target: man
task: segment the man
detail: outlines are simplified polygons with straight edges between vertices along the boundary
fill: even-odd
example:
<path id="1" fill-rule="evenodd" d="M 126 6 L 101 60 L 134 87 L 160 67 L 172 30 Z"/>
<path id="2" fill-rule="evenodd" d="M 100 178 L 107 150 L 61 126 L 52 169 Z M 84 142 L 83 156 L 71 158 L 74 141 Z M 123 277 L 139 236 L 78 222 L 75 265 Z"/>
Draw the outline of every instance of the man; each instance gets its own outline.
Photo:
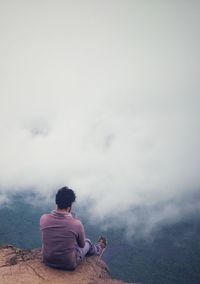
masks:
<path id="1" fill-rule="evenodd" d="M 57 209 L 52 211 L 50 214 L 45 214 L 41 216 L 40 221 L 40 229 L 42 233 L 42 251 L 43 259 L 44 263 L 51 267 L 63 269 L 73 270 L 79 264 L 86 254 L 89 255 L 102 255 L 103 252 L 107 244 L 106 239 L 103 237 L 100 238 L 97 245 L 92 244 L 90 240 L 86 239 L 85 238 L 84 228 L 81 222 L 76 218 L 75 218 L 71 212 L 72 204 L 76 200 L 76 196 L 73 190 L 67 187 L 63 187 L 58 190 L 56 195 L 56 199 Z"/>

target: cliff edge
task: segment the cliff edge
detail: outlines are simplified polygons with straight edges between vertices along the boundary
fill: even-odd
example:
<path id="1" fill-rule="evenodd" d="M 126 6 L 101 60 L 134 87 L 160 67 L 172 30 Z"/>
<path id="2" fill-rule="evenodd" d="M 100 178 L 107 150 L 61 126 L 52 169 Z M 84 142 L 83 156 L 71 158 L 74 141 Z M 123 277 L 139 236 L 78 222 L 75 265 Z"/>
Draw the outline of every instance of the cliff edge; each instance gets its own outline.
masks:
<path id="1" fill-rule="evenodd" d="M 106 264 L 98 257 L 89 257 L 85 258 L 83 262 L 77 267 L 75 271 L 66 271 L 54 269 L 48 267 L 43 264 L 41 260 L 41 253 L 40 249 L 28 250 L 23 249 L 19 249 L 11 245 L 0 246 L 0 284 L 25 284 L 29 283 L 34 284 L 41 284 L 45 283 L 52 284 L 65 284 L 63 283 L 70 284 L 101 284 L 105 283 L 110 284 L 123 284 L 124 282 L 117 280 L 113 280 L 110 275 L 109 270 Z"/>

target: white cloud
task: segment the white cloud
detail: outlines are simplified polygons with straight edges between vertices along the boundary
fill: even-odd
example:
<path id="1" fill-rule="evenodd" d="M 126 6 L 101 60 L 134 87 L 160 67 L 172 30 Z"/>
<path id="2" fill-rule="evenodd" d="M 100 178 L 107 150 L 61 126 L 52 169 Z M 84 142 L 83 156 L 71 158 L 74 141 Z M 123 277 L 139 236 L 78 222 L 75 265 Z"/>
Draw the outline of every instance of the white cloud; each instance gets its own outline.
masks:
<path id="1" fill-rule="evenodd" d="M 0 86 L 0 129 L 1 133 L 0 186 L 5 191 L 11 189 L 34 188 L 39 191 L 48 192 L 67 183 L 76 190 L 81 201 L 89 197 L 94 201 L 96 214 L 106 216 L 114 211 L 123 212 L 134 206 L 154 205 L 174 199 L 197 190 L 200 186 L 199 167 L 200 162 L 199 149 L 199 105 L 200 101 L 199 90 L 199 11 L 200 6 L 197 1 L 184 2 L 176 0 L 172 3 L 151 1 L 151 6 L 148 1 L 36 1 L 32 2 L 26 1 L 2 1 L 0 11 L 1 31 L 0 62 L 0 74 L 2 82 Z"/>

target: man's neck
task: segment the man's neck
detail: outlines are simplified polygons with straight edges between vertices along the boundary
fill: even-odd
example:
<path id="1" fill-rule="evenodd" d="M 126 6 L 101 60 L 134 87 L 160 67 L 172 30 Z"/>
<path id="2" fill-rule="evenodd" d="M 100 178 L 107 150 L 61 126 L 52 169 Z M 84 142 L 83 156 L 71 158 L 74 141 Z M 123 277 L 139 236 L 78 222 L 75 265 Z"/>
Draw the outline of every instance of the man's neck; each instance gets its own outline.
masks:
<path id="1" fill-rule="evenodd" d="M 71 209 L 70 207 L 69 207 L 65 209 L 61 209 L 57 208 L 57 212 L 62 213 L 70 213 Z"/>

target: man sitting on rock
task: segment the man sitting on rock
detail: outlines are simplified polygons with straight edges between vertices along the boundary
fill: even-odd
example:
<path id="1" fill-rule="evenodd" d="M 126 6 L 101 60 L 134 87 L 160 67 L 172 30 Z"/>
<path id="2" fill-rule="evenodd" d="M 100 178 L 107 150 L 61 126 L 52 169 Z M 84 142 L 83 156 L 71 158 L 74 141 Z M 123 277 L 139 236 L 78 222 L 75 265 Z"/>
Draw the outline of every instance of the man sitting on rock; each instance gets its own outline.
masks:
<path id="1" fill-rule="evenodd" d="M 101 237 L 96 245 L 92 244 L 90 240 L 85 238 L 84 228 L 81 222 L 71 213 L 72 203 L 75 202 L 76 196 L 73 190 L 66 187 L 62 187 L 64 188 L 59 189 L 56 195 L 56 199 L 57 209 L 52 211 L 50 214 L 45 214 L 41 216 L 40 221 L 40 229 L 42 233 L 42 254 L 44 263 L 51 267 L 56 268 L 71 270 L 75 269 L 77 265 L 81 262 L 85 255 L 96 255 L 101 256 L 107 244 L 105 237 Z"/>

